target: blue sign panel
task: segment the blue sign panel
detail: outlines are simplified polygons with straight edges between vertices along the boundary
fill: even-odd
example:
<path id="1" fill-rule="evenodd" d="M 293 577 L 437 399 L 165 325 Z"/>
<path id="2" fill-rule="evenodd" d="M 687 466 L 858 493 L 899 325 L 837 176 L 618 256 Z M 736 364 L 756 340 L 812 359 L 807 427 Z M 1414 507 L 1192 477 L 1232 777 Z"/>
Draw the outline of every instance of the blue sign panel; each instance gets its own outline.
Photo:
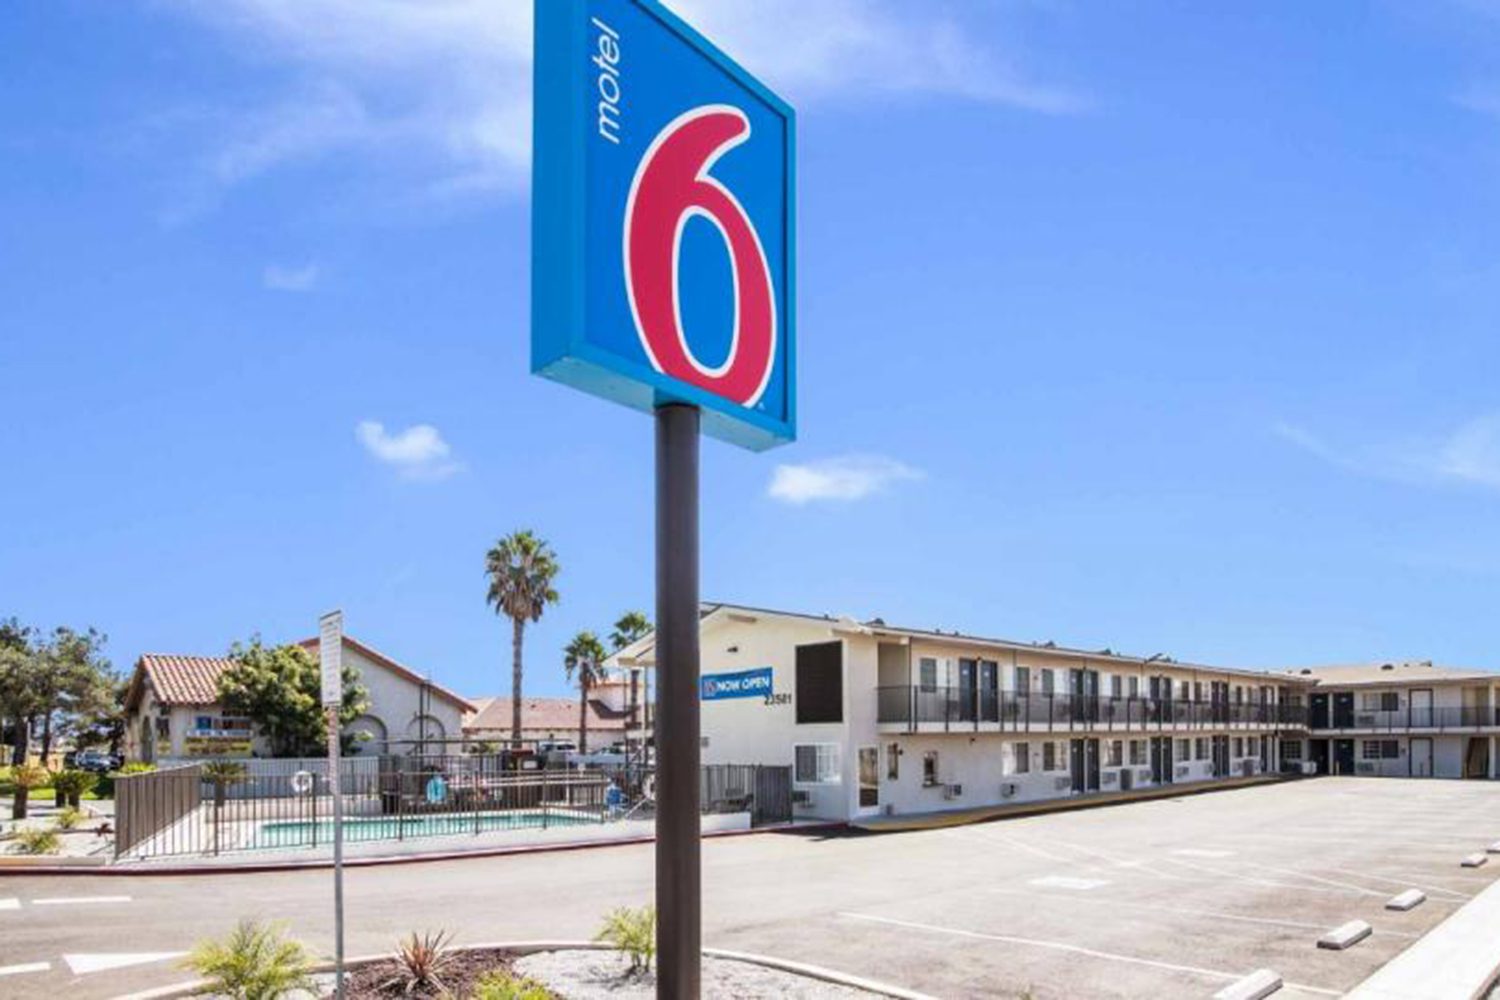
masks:
<path id="1" fill-rule="evenodd" d="M 702 675 L 700 683 L 701 699 L 706 700 L 769 696 L 773 694 L 773 669 L 768 667 L 729 673 Z"/>
<path id="2" fill-rule="evenodd" d="M 758 450 L 795 439 L 794 115 L 792 109 L 656 0 L 537 0 L 533 193 L 532 371 L 647 412 L 670 401 L 700 406 L 706 433 Z"/>

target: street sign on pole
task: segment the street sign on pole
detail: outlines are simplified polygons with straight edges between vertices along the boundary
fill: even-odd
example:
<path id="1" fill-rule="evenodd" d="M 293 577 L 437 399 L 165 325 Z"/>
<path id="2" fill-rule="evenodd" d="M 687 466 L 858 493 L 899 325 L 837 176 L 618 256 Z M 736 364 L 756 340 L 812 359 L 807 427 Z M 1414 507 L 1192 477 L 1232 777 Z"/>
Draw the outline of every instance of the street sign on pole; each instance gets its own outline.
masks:
<path id="1" fill-rule="evenodd" d="M 332 806 L 335 914 L 335 993 L 337 1000 L 343 1000 L 345 992 L 344 957 L 344 916 L 342 850 L 341 742 L 340 710 L 342 699 L 342 657 L 343 619 L 342 612 L 337 610 L 321 616 L 319 623 L 319 652 L 322 702 L 324 707 L 327 744 L 328 787 Z M 315 797 L 313 823 L 316 830 L 316 799 Z"/>
<path id="2" fill-rule="evenodd" d="M 532 369 L 535 373 L 656 415 L 657 795 L 656 885 L 659 998 L 697 998 L 700 989 L 701 923 L 698 579 L 700 431 L 758 451 L 795 439 L 795 119 L 792 109 L 657 0 L 537 0 L 535 52 Z"/>

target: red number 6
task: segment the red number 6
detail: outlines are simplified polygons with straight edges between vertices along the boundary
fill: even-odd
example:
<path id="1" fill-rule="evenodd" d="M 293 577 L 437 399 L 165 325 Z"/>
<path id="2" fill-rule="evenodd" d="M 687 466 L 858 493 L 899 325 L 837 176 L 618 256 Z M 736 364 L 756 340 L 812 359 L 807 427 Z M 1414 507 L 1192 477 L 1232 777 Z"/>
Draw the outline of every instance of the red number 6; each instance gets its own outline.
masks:
<path id="1" fill-rule="evenodd" d="M 662 130 L 643 156 L 634 179 L 626 209 L 624 231 L 625 284 L 638 334 L 651 364 L 658 371 L 748 407 L 755 405 L 765 390 L 775 361 L 776 311 L 768 261 L 755 228 L 741 204 L 727 188 L 708 174 L 719 158 L 751 137 L 749 120 L 740 109 L 725 105 L 706 105 L 685 113 Z M 702 216 L 717 228 L 728 249 L 732 266 L 734 306 L 733 333 L 727 359 L 717 367 L 704 366 L 693 353 L 683 326 L 679 298 L 679 258 L 682 234 L 688 220 Z"/>

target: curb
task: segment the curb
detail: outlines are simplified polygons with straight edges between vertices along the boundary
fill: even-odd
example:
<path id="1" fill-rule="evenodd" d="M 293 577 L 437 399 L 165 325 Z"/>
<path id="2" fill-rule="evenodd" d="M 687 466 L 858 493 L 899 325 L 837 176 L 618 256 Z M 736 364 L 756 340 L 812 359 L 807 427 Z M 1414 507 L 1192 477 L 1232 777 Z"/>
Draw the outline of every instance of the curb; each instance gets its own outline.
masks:
<path id="1" fill-rule="evenodd" d="M 755 965 L 872 993 L 897 1000 L 937 1000 L 928 995 L 818 966 L 751 953 L 704 947 L 703 956 Z M 456 947 L 450 950 L 457 953 L 480 951 L 504 951 L 520 956 L 550 951 L 614 951 L 613 946 L 596 942 L 539 940 L 534 941 L 481 943 Z M 210 986 L 209 981 L 201 979 L 119 996 L 112 1000 L 177 1000 L 199 995 Z M 345 969 L 349 971 L 392 958 L 389 953 L 346 958 Z M 333 972 L 334 962 L 322 962 L 311 966 L 312 974 Z"/>
<path id="2" fill-rule="evenodd" d="M 275 861 L 239 864 L 174 865 L 139 862 L 120 865 L 74 865 L 54 862 L 50 865 L 10 865 L 0 861 L 0 879 L 10 876 L 56 876 L 66 875 L 100 877 L 166 877 L 280 872 L 331 869 L 333 865 L 331 857 L 301 861 Z M 342 865 L 346 869 L 498 857 L 648 844 L 656 840 L 653 834 L 609 840 L 569 841 L 535 845 L 501 846 L 468 850 L 450 850 L 418 854 L 345 858 Z M 821 822 L 703 833 L 702 840 L 769 834 L 825 833 L 849 829 L 845 822 Z"/>

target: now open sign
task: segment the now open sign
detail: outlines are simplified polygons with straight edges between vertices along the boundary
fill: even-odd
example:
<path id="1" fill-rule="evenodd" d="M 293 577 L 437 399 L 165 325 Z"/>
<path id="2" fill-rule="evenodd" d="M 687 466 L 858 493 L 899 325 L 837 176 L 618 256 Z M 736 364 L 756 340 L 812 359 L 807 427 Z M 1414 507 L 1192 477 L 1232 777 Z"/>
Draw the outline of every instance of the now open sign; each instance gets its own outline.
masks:
<path id="1" fill-rule="evenodd" d="M 737 672 L 705 675 L 701 678 L 700 690 L 704 701 L 737 698 L 769 696 L 773 694 L 773 670 L 770 666 Z"/>

